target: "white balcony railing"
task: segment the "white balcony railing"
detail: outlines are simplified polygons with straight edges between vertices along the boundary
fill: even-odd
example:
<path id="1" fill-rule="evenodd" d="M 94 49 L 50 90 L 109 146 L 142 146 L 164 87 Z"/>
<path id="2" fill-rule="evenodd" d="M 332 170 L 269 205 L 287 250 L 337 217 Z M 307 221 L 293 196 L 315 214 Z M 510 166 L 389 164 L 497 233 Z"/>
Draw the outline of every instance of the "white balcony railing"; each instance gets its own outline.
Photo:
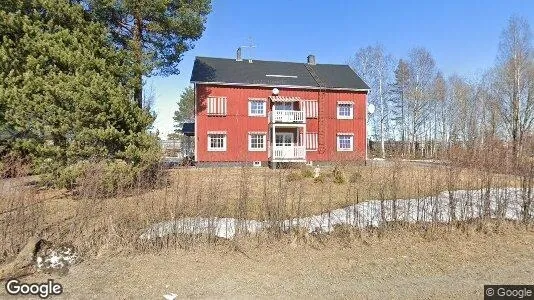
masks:
<path id="1" fill-rule="evenodd" d="M 270 116 L 271 123 L 304 123 L 305 121 L 305 116 L 304 111 L 286 110 L 275 110 L 271 111 Z"/>
<path id="2" fill-rule="evenodd" d="M 305 146 L 275 146 L 272 150 L 272 155 L 271 159 L 274 160 L 305 160 L 306 158 L 306 151 Z"/>

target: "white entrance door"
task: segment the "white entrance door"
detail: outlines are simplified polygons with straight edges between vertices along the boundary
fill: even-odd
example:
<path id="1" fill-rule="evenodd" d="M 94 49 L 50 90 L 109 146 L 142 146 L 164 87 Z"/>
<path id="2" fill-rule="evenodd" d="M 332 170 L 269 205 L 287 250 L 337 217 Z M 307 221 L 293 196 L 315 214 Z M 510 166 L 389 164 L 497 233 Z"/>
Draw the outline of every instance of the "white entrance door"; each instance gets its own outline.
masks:
<path id="1" fill-rule="evenodd" d="M 277 149 L 277 153 L 280 154 L 284 158 L 292 158 L 294 155 L 294 151 L 293 147 L 294 143 L 294 134 L 289 132 L 276 132 L 275 137 L 275 145 Z"/>

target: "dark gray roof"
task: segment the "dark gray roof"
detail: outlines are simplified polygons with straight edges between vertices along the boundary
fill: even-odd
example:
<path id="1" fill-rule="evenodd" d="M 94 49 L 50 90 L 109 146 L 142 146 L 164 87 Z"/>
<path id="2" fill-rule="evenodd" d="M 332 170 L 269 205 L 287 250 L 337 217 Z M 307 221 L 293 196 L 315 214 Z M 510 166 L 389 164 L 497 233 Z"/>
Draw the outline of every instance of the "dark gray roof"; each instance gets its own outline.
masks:
<path id="1" fill-rule="evenodd" d="M 196 57 L 191 78 L 192 82 L 235 84 L 277 86 L 320 87 L 312 75 L 304 63 L 253 60 L 250 64 L 248 60 L 238 61 L 231 59 L 204 57 Z M 337 89 L 360 90 L 368 90 L 369 86 L 347 65 L 321 64 L 309 65 L 317 75 L 325 88 Z"/>

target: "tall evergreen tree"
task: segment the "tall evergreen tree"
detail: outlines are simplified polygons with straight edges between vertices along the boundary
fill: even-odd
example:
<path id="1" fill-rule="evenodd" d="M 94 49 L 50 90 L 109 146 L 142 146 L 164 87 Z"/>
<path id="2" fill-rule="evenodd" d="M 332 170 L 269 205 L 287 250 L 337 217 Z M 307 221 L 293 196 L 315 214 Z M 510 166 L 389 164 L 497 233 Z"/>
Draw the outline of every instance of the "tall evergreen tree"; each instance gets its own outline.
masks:
<path id="1" fill-rule="evenodd" d="M 154 147 L 156 141 L 145 132 L 153 120 L 152 116 L 140 108 L 132 101 L 133 82 L 129 79 L 134 72 L 129 54 L 112 47 L 105 27 L 90 20 L 82 6 L 59 0 L 28 0 L 0 4 L 0 79 L 0 105 L 4 111 L 5 125 L 9 127 L 13 138 L 9 141 L 10 151 L 16 151 L 32 158 L 41 171 L 48 171 L 89 158 L 108 159 L 120 158 L 134 164 L 140 161 L 144 151 Z"/>
<path id="2" fill-rule="evenodd" d="M 206 15 L 211 11 L 211 0 L 194 0 L 190 1 L 176 0 L 81 0 L 97 19 L 107 24 L 116 45 L 133 53 L 133 57 L 136 65 L 135 72 L 135 100 L 139 106 L 143 106 L 142 76 L 155 74 L 166 75 L 179 73 L 178 64 L 181 60 L 183 53 L 193 48 L 193 42 L 200 38 L 205 28 Z"/>
<path id="3" fill-rule="evenodd" d="M 180 128 L 182 123 L 191 119 L 194 118 L 194 100 L 195 102 L 194 87 L 190 86 L 185 88 L 185 89 L 180 95 L 178 103 L 178 110 L 175 111 L 173 119 L 175 123 L 175 131 Z"/>

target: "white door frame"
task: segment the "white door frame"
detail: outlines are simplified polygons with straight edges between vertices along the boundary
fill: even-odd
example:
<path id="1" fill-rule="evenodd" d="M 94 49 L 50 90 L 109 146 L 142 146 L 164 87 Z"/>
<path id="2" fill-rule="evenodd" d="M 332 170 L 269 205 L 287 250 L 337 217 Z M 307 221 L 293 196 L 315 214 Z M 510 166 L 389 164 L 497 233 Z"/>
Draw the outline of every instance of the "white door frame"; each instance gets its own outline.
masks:
<path id="1" fill-rule="evenodd" d="M 275 132 L 275 146 L 279 147 L 283 147 L 292 146 L 295 144 L 294 137 L 294 133 L 290 132 Z M 282 136 L 282 145 L 277 145 L 276 141 L 276 137 L 278 136 Z M 290 141 L 291 139 L 290 145 L 286 145 L 285 138 L 283 138 L 288 136 L 290 136 Z"/>
<path id="2" fill-rule="evenodd" d="M 295 106 L 293 102 L 276 102 L 274 105 L 274 109 L 277 110 L 281 111 L 282 110 L 294 110 L 294 108 Z M 278 106 L 279 107 L 283 106 L 284 107 L 280 109 L 276 107 Z"/>

